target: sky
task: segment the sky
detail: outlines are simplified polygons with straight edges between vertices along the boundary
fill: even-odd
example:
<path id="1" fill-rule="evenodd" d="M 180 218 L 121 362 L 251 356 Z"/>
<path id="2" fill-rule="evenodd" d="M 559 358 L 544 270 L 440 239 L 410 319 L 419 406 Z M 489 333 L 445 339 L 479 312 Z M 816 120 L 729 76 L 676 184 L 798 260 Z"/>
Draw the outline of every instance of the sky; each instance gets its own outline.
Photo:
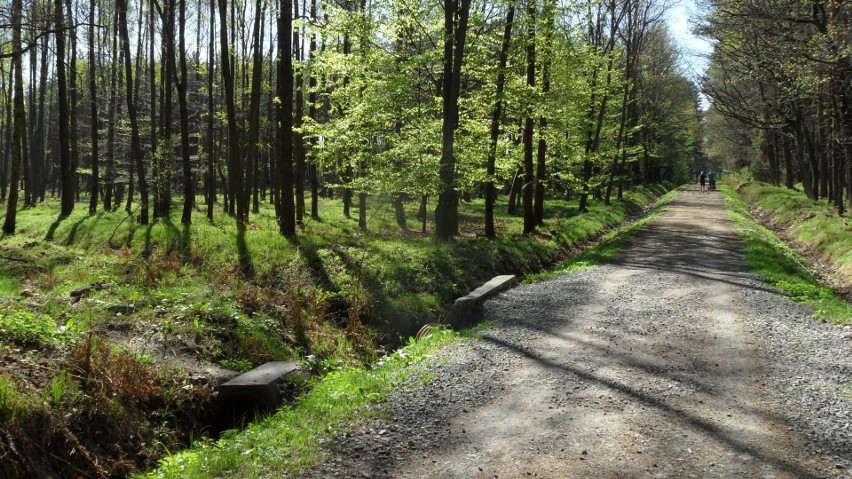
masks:
<path id="1" fill-rule="evenodd" d="M 711 44 L 705 40 L 695 36 L 690 31 L 696 22 L 699 12 L 695 0 L 677 0 L 670 9 L 666 18 L 672 35 L 681 52 L 682 72 L 695 81 L 704 73 L 707 67 L 707 61 L 706 57 L 712 50 Z"/>

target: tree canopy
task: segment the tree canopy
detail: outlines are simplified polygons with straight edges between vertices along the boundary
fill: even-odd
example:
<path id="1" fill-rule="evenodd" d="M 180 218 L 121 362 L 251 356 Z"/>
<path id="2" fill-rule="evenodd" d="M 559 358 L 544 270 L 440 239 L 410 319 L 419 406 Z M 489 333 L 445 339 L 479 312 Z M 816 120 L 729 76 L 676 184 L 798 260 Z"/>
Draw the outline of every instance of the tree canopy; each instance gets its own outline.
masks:
<path id="1" fill-rule="evenodd" d="M 834 204 L 841 215 L 844 211 L 844 203 L 852 199 L 850 163 L 852 156 L 852 17 L 848 2 L 839 1 L 758 0 L 751 2 L 732 0 L 712 0 L 707 3 L 708 10 L 699 31 L 715 43 L 709 69 L 702 82 L 702 88 L 714 105 L 707 120 L 708 153 L 719 161 L 726 161 L 736 168 L 748 167 L 758 179 L 793 188 L 799 184 L 809 199 L 825 198 Z"/>

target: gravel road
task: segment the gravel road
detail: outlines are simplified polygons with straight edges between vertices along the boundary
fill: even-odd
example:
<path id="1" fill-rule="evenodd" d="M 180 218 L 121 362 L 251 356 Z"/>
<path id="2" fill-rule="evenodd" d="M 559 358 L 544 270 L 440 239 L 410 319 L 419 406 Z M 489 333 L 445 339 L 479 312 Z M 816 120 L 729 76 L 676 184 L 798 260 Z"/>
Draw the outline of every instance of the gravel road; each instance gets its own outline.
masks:
<path id="1" fill-rule="evenodd" d="M 521 285 L 483 304 L 475 314 L 492 324 L 478 339 L 462 341 L 445 352 L 429 368 L 433 381 L 404 388 L 380 406 L 388 418 L 374 419 L 331 444 L 330 459 L 305 477 L 408 478 L 437 477 L 455 478 L 582 477 L 627 478 L 781 478 L 852 477 L 852 330 L 814 321 L 809 311 L 776 294 L 744 269 L 741 247 L 720 195 L 690 189 L 681 194 L 663 215 L 641 232 L 614 263 L 532 285 Z"/>

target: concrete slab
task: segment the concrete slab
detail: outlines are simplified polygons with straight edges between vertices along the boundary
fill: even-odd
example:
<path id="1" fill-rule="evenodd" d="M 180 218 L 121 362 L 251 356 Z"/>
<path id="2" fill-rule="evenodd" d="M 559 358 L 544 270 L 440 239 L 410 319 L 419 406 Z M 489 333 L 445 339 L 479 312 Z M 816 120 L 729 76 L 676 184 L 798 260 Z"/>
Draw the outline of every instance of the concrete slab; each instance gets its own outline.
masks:
<path id="1" fill-rule="evenodd" d="M 219 388 L 219 400 L 221 405 L 231 402 L 247 403 L 254 404 L 257 409 L 264 410 L 275 408 L 281 404 L 279 385 L 284 376 L 297 369 L 299 365 L 294 362 L 277 361 L 266 363 L 231 380 L 222 384 Z"/>
<path id="2" fill-rule="evenodd" d="M 510 288 L 518 283 L 517 277 L 513 275 L 501 275 L 493 278 L 478 288 L 466 295 L 457 299 L 446 315 L 446 322 L 454 328 L 459 328 L 468 326 L 469 317 L 476 305 L 485 300 L 496 295 L 501 292 Z"/>

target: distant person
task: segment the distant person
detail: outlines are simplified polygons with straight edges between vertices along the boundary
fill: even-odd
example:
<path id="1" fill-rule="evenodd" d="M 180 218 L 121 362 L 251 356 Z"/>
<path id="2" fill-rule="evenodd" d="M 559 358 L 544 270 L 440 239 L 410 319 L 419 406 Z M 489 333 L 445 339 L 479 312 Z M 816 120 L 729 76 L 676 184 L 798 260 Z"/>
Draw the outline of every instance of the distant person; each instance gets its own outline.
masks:
<path id="1" fill-rule="evenodd" d="M 707 176 L 702 170 L 699 177 L 700 189 L 701 192 L 705 192 L 706 190 L 705 188 Z"/>
<path id="2" fill-rule="evenodd" d="M 716 180 L 715 182 L 716 177 L 715 173 L 711 170 L 707 175 L 707 179 L 709 183 L 709 191 L 715 191 L 716 189 Z"/>

